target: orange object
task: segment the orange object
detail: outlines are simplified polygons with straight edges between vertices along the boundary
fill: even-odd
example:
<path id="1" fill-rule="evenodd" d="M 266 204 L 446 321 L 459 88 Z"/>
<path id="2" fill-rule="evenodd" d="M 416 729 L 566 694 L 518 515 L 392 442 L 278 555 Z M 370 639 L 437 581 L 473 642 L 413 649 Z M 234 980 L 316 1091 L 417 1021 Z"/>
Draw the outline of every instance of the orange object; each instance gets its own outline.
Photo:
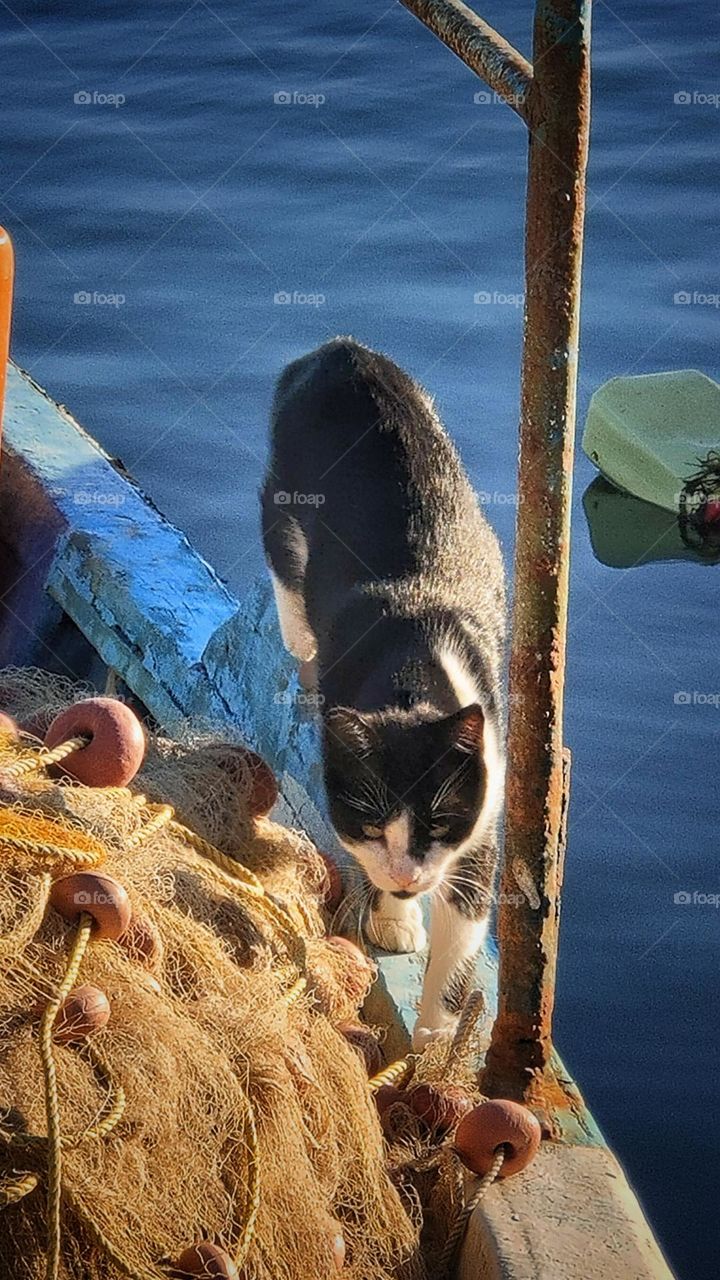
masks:
<path id="1" fill-rule="evenodd" d="M 383 1069 L 384 1063 L 382 1051 L 376 1037 L 370 1028 L 359 1023 L 345 1022 L 338 1025 L 338 1030 L 357 1054 L 367 1072 L 369 1077 L 375 1076 Z"/>
<path id="2" fill-rule="evenodd" d="M 239 1273 L 231 1257 L 223 1248 L 208 1241 L 199 1241 L 185 1249 L 175 1264 L 172 1273 L 175 1277 L 201 1277 L 205 1280 L 210 1280 L 211 1276 L 220 1280 L 239 1280 Z"/>
<path id="3" fill-rule="evenodd" d="M 15 721 L 7 713 L 0 711 L 0 734 L 4 734 L 12 738 L 18 738 L 18 727 Z"/>
<path id="4" fill-rule="evenodd" d="M 263 817 L 270 813 L 278 798 L 278 784 L 272 769 L 258 754 L 246 748 L 244 755 L 251 774 L 251 788 L 248 800 L 249 811 L 252 817 Z"/>
<path id="5" fill-rule="evenodd" d="M 83 735 L 91 738 L 86 746 L 75 751 L 62 762 L 62 769 L 86 785 L 101 787 L 125 787 L 135 776 L 143 761 L 146 743 L 142 725 L 132 710 L 124 703 L 110 697 L 95 697 L 80 701 L 59 714 L 52 722 L 45 736 L 45 747 L 51 749 L 72 738 Z"/>
<path id="6" fill-rule="evenodd" d="M 445 1134 L 455 1127 L 466 1113 L 471 1111 L 473 1104 L 466 1091 L 460 1086 L 451 1084 L 439 1085 L 425 1082 L 417 1085 L 407 1094 L 408 1103 L 415 1114 L 432 1133 Z"/>
<path id="7" fill-rule="evenodd" d="M 329 1221 L 329 1234 L 332 1252 L 334 1270 L 339 1271 L 344 1270 L 346 1255 L 346 1247 L 344 1237 L 340 1225 L 336 1220 L 331 1218 Z"/>
<path id="8" fill-rule="evenodd" d="M 2 438 L 2 424 L 4 405 L 7 363 L 9 352 L 10 331 L 11 326 L 14 268 L 14 254 L 11 240 L 4 228 L 0 227 L 0 442 Z"/>
<path id="9" fill-rule="evenodd" d="M 400 1089 L 393 1085 L 383 1085 L 374 1092 L 373 1097 L 383 1131 L 388 1138 L 393 1138 L 392 1120 L 390 1114 L 391 1108 L 397 1104 L 407 1100 L 407 1095 Z"/>
<path id="10" fill-rule="evenodd" d="M 134 916 L 129 927 L 122 935 L 119 940 L 119 944 L 133 961 L 151 970 L 158 970 L 162 963 L 164 949 L 160 932 L 156 925 L 145 916 Z"/>
<path id="11" fill-rule="evenodd" d="M 66 1044 L 80 1041 L 102 1029 L 110 1019 L 110 1006 L 107 998 L 102 990 L 90 984 L 84 984 L 71 991 L 62 1003 L 56 1017 L 53 1029 L 53 1038 L 56 1042 Z"/>
<path id="12" fill-rule="evenodd" d="M 541 1128 L 536 1116 L 527 1108 L 511 1100 L 490 1100 L 481 1104 L 465 1115 L 458 1126 L 453 1146 L 465 1166 L 479 1176 L 485 1176 L 490 1170 L 499 1147 L 505 1148 L 505 1159 L 497 1177 L 504 1178 L 525 1168 L 537 1154 L 541 1139 Z"/>
<path id="13" fill-rule="evenodd" d="M 109 876 L 93 872 L 78 872 L 56 879 L 51 887 L 50 902 L 54 909 L 68 921 L 74 922 L 84 913 L 90 915 L 94 922 L 93 937 L 116 941 L 128 930 L 131 919 L 131 908 L 127 893 L 123 886 Z"/>

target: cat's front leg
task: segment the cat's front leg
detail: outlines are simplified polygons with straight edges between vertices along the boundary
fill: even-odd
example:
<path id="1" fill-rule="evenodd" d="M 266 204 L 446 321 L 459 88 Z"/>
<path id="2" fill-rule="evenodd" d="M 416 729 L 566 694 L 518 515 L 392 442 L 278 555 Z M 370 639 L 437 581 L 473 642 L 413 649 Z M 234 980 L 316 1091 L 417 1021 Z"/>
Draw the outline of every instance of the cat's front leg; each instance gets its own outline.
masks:
<path id="1" fill-rule="evenodd" d="M 454 886 L 452 878 L 433 898 L 430 937 L 430 955 L 424 981 L 420 1009 L 413 1037 L 414 1048 L 419 1051 L 432 1039 L 454 1033 L 464 1004 L 475 983 L 477 956 L 487 935 L 492 877 L 495 857 L 493 847 L 489 844 L 462 862 L 457 872 L 457 881 Z"/>
<path id="2" fill-rule="evenodd" d="M 389 892 L 377 891 L 365 928 L 366 935 L 373 944 L 388 952 L 397 953 L 409 953 L 423 950 L 427 941 L 420 904 L 417 898 L 402 899 Z"/>

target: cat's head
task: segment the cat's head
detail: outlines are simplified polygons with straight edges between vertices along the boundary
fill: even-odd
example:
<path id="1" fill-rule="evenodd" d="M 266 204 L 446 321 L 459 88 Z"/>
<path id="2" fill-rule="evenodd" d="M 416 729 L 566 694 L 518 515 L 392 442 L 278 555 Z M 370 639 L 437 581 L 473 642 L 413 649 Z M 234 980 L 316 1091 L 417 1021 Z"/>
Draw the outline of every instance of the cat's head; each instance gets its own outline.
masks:
<path id="1" fill-rule="evenodd" d="M 376 887 L 405 897 L 437 888 L 477 827 L 488 791 L 488 770 L 485 757 L 486 724 L 481 706 L 472 705 L 444 718 L 422 710 L 360 713 L 344 707 L 334 708 L 324 717 L 324 770 L 331 818 L 340 842 L 351 852 Z"/>

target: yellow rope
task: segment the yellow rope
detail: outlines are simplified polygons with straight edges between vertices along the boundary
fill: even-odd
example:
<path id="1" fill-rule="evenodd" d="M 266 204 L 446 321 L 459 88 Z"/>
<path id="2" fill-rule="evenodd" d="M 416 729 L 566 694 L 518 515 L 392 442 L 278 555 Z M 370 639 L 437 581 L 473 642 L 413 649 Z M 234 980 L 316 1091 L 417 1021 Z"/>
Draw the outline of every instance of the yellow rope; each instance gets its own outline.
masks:
<path id="1" fill-rule="evenodd" d="M 92 1139 L 101 1139 L 107 1136 L 121 1120 L 126 1106 L 126 1096 L 122 1085 L 113 1083 L 111 1068 L 98 1049 L 89 1044 L 82 1046 L 97 1073 L 100 1075 L 108 1090 L 107 1108 L 95 1123 L 76 1136 L 67 1139 L 67 1145 L 78 1146 Z"/>
<path id="2" fill-rule="evenodd" d="M 398 1085 L 406 1082 L 414 1070 L 414 1063 L 408 1059 L 401 1059 L 393 1063 L 369 1080 L 369 1087 L 373 1093 L 385 1085 Z"/>
<path id="3" fill-rule="evenodd" d="M 169 824 L 174 817 L 174 809 L 169 805 L 160 805 L 151 819 L 134 833 L 126 838 L 125 843 L 127 848 L 135 848 L 149 837 Z M 144 796 L 142 802 L 147 803 Z"/>
<path id="4" fill-rule="evenodd" d="M 38 1176 L 32 1173 L 28 1173 L 8 1177 L 0 1182 L 0 1208 L 16 1203 L 34 1190 L 39 1180 Z"/>
<path id="5" fill-rule="evenodd" d="M 48 1235 L 46 1280 L 57 1280 L 60 1260 L 61 1234 L 61 1186 L 62 1164 L 61 1123 L 59 1108 L 56 1070 L 53 1052 L 53 1027 L 61 1004 L 75 983 L 91 934 L 94 920 L 84 911 L 80 916 L 64 977 L 57 991 L 44 1010 L 40 1027 L 40 1051 L 44 1076 L 48 1147 L 47 1192 L 47 1213 Z"/>
<path id="6" fill-rule="evenodd" d="M 495 1181 L 502 1167 L 505 1157 L 505 1147 L 501 1146 L 497 1149 L 491 1168 L 482 1179 L 468 1201 L 464 1200 L 464 1177 L 461 1163 L 455 1153 L 451 1152 L 452 1167 L 458 1196 L 458 1202 L 452 1217 L 451 1227 L 443 1249 L 437 1273 L 442 1280 L 451 1275 L 451 1268 L 469 1220 L 489 1188 Z"/>
<path id="7" fill-rule="evenodd" d="M 0 852 L 3 856 L 14 855 L 13 862 L 25 861 L 31 871 L 50 870 L 56 873 L 81 867 L 96 867 L 106 858 L 106 849 L 102 843 L 83 829 L 49 817 L 41 812 L 29 812 L 15 807 L 1 807 L 0 812 Z"/>
<path id="8" fill-rule="evenodd" d="M 51 766 L 61 762 L 70 755 L 86 746 L 90 740 L 87 735 L 79 735 L 50 750 L 43 748 L 29 756 L 18 760 L 8 765 L 3 764 L 2 771 L 4 775 L 16 778 Z"/>
<path id="9" fill-rule="evenodd" d="M 235 1248 L 235 1256 L 234 1261 L 239 1271 L 244 1265 L 254 1238 L 255 1231 L 260 1204 L 259 1154 L 257 1128 L 254 1109 L 248 1095 L 246 1093 L 244 1118 L 245 1138 L 249 1151 L 247 1203 L 245 1221 L 240 1238 Z"/>
<path id="10" fill-rule="evenodd" d="M 284 998 L 289 1007 L 293 1006 L 305 992 L 307 988 L 307 980 L 304 976 L 300 976 L 295 982 L 284 994 Z"/>
<path id="11" fill-rule="evenodd" d="M 482 990 L 476 988 L 468 995 L 449 1049 L 446 1065 L 446 1072 L 450 1073 L 456 1065 L 460 1063 L 467 1057 L 471 1042 L 476 1030 L 477 1024 L 485 1008 L 485 1000 Z"/>

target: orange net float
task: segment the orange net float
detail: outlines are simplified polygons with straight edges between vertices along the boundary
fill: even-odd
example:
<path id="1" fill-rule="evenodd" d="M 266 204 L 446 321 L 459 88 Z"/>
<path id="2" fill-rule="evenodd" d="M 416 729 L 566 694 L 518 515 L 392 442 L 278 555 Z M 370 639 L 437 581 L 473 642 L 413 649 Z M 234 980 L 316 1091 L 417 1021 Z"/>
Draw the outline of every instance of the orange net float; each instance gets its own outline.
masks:
<path id="1" fill-rule="evenodd" d="M 329 1218 L 328 1223 L 328 1235 L 332 1258 L 333 1266 L 336 1271 L 340 1271 L 344 1269 L 346 1258 L 346 1245 L 343 1233 L 340 1224 L 334 1218 Z"/>
<path id="2" fill-rule="evenodd" d="M 2 437 L 2 424 L 5 394 L 6 374 L 8 360 L 12 317 L 12 308 L 14 269 L 14 256 L 12 242 L 6 230 L 0 226 L 0 442 Z"/>
<path id="3" fill-rule="evenodd" d="M 369 1078 L 379 1073 L 384 1065 L 383 1054 L 380 1045 L 376 1036 L 370 1028 L 360 1023 L 344 1022 L 337 1026 L 337 1029 L 347 1042 L 355 1051 L 366 1070 Z"/>
<path id="4" fill-rule="evenodd" d="M 55 1042 L 62 1044 L 76 1043 L 97 1032 L 107 1025 L 110 1017 L 110 1004 L 104 992 L 93 984 L 84 984 L 71 990 L 60 1006 L 53 1027 L 52 1037 Z"/>
<path id="5" fill-rule="evenodd" d="M 462 1163 L 476 1175 L 483 1177 L 490 1171 L 500 1148 L 504 1149 L 505 1157 L 497 1177 L 504 1178 L 520 1171 L 529 1165 L 539 1149 L 542 1133 L 540 1123 L 529 1109 L 511 1100 L 489 1100 L 480 1104 L 461 1119 L 454 1138 L 454 1148 Z"/>
<path id="6" fill-rule="evenodd" d="M 46 749 L 51 750 L 63 743 L 77 737 L 85 737 L 89 739 L 85 745 L 68 755 L 62 762 L 62 769 L 86 785 L 94 787 L 125 787 L 134 778 L 143 762 L 146 746 L 144 731 L 137 717 L 129 707 L 116 699 L 98 696 L 80 701 L 60 713 L 51 723 L 44 740 Z"/>
<path id="7" fill-rule="evenodd" d="M 330 936 L 325 940 L 327 946 L 336 951 L 342 952 L 352 963 L 343 976 L 343 982 L 349 997 L 358 1003 L 363 1001 L 369 987 L 377 976 L 377 969 L 371 958 L 358 946 L 349 939 L 339 936 Z"/>
<path id="8" fill-rule="evenodd" d="M 5 712 L 0 711 L 0 736 L 4 735 L 6 738 L 15 739 L 19 738 L 19 729 L 14 719 Z"/>
<path id="9" fill-rule="evenodd" d="M 424 1082 L 416 1085 L 406 1094 L 408 1105 L 427 1130 L 438 1137 L 445 1135 L 457 1126 L 464 1116 L 473 1109 L 473 1102 L 465 1089 L 456 1084 L 436 1084 Z"/>
<path id="10" fill-rule="evenodd" d="M 127 930 L 131 921 L 132 913 L 129 898 L 123 886 L 107 875 L 92 872 L 79 872 L 56 879 L 50 889 L 50 904 L 67 921 L 75 922 L 85 913 L 93 919 L 93 938 L 118 941 Z"/>
<path id="11" fill-rule="evenodd" d="M 373 1093 L 373 1097 L 383 1131 L 386 1137 L 390 1139 L 394 1138 L 394 1128 L 391 1113 L 392 1109 L 399 1104 L 407 1105 L 407 1093 L 393 1084 L 383 1084 Z"/>
<path id="12" fill-rule="evenodd" d="M 278 784 L 273 771 L 261 756 L 246 748 L 238 748 L 250 775 L 250 787 L 247 799 L 248 813 L 252 818 L 265 817 L 271 812 L 278 799 Z"/>
<path id="13" fill-rule="evenodd" d="M 205 1280 L 212 1278 L 219 1280 L 240 1280 L 240 1276 L 232 1257 L 221 1247 L 209 1241 L 198 1241 L 184 1250 L 172 1268 L 171 1275 L 178 1280 L 189 1277 L 201 1277 Z"/>
<path id="14" fill-rule="evenodd" d="M 131 959 L 150 971 L 157 971 L 161 967 L 164 949 L 160 932 L 156 925 L 145 916 L 133 915 L 128 928 L 118 940 L 119 945 Z"/>

